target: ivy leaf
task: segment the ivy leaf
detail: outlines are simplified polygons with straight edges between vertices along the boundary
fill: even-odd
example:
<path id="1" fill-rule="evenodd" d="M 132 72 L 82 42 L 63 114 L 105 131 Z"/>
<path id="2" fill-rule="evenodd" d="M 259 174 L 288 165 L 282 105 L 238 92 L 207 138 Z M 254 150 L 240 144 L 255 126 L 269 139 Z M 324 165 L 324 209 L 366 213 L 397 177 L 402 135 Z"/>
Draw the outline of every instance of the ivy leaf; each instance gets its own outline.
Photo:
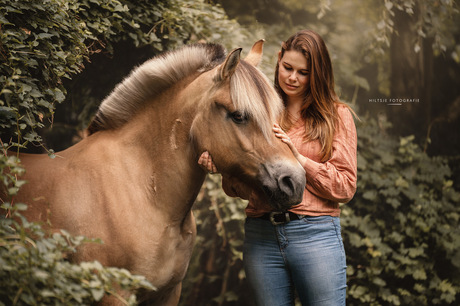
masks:
<path id="1" fill-rule="evenodd" d="M 24 137 L 24 139 L 30 142 L 38 142 L 42 140 L 42 138 L 34 131 L 27 133 Z"/>

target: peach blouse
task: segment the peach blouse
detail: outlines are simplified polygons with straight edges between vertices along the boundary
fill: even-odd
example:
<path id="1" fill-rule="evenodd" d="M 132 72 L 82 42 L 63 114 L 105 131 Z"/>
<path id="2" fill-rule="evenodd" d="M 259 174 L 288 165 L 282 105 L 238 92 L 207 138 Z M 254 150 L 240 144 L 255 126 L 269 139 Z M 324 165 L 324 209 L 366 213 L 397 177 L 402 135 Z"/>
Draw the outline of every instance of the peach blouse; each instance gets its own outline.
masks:
<path id="1" fill-rule="evenodd" d="M 336 216 L 340 215 L 339 203 L 346 203 L 352 199 L 356 191 L 357 169 L 357 134 L 352 114 L 346 106 L 338 105 L 338 112 L 341 119 L 339 122 L 333 141 L 333 149 L 331 158 L 325 162 L 321 162 L 319 154 L 321 147 L 318 140 L 305 142 L 303 136 L 305 132 L 305 124 L 304 120 L 299 120 L 287 133 L 301 155 L 307 157 L 307 161 L 302 165 L 306 172 L 306 184 L 303 196 L 303 201 L 289 210 L 300 215 L 318 216 L 325 215 Z M 249 197 L 249 203 L 246 209 L 246 213 L 248 217 L 259 217 L 273 209 L 267 203 L 261 202 L 253 192 Z"/>

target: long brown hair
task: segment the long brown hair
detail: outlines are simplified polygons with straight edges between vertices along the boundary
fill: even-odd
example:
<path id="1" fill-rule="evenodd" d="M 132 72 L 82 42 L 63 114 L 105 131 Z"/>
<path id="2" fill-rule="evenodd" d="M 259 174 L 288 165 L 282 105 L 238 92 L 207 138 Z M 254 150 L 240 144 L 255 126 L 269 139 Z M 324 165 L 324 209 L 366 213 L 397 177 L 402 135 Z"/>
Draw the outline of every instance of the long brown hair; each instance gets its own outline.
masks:
<path id="1" fill-rule="evenodd" d="M 335 130 L 340 120 L 337 109 L 338 104 L 346 104 L 339 101 L 339 99 L 334 89 L 334 82 L 333 69 L 328 50 L 322 38 L 316 32 L 309 30 L 301 30 L 293 35 L 281 45 L 280 60 L 286 51 L 294 50 L 302 53 L 306 57 L 310 80 L 310 88 L 306 91 L 303 105 L 301 109 L 301 117 L 306 121 L 305 132 L 305 141 L 319 140 L 321 147 L 320 153 L 322 162 L 328 160 L 332 154 L 332 144 Z M 280 126 L 286 131 L 290 129 L 294 123 L 286 110 L 280 119 Z M 282 98 L 286 105 L 287 97 L 279 85 L 278 72 L 279 74 L 279 61 L 277 62 L 275 74 L 275 87 Z"/>

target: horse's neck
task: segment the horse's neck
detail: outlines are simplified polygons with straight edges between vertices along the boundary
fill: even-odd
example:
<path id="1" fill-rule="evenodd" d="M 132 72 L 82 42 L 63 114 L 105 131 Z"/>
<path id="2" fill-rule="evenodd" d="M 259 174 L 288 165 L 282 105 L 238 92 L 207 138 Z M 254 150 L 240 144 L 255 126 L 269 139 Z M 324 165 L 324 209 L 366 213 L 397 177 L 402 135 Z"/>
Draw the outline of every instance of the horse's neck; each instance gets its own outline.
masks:
<path id="1" fill-rule="evenodd" d="M 116 140 L 123 144 L 122 147 L 131 147 L 133 151 L 132 162 L 139 167 L 150 169 L 148 178 L 150 185 L 148 198 L 151 199 L 151 204 L 168 218 L 179 219 L 188 214 L 204 180 L 205 174 L 199 167 L 189 138 L 190 122 L 176 114 L 177 116 L 162 117 L 155 114 L 158 119 L 152 120 L 153 112 L 159 112 L 158 108 L 141 113 L 133 122 L 128 124 L 117 132 Z"/>

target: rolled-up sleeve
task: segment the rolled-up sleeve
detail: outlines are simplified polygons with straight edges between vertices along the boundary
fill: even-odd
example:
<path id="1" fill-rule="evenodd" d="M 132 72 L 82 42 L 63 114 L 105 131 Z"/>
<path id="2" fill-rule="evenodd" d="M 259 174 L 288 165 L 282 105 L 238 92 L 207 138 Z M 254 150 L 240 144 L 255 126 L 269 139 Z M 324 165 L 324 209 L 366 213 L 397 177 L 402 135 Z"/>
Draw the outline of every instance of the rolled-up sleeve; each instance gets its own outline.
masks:
<path id="1" fill-rule="evenodd" d="M 321 163 L 308 158 L 303 165 L 306 172 L 307 181 L 306 186 L 307 190 L 319 197 L 336 202 L 345 203 L 352 199 L 356 191 L 357 171 L 357 133 L 352 114 L 346 107 L 339 107 L 338 110 L 341 121 L 334 136 L 333 145 L 333 149 L 331 157 L 328 161 Z"/>

